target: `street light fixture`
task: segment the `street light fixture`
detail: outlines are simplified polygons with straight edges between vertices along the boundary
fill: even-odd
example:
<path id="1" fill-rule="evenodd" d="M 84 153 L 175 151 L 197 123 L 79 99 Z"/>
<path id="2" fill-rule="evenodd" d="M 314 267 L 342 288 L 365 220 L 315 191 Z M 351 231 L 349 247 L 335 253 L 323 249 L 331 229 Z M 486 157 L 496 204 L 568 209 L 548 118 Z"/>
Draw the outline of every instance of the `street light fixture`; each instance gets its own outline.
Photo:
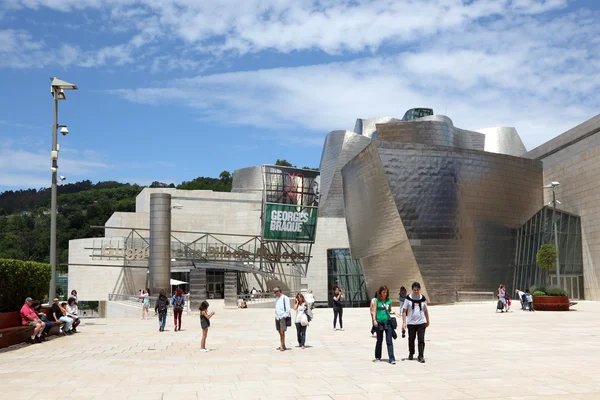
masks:
<path id="1" fill-rule="evenodd" d="M 49 292 L 49 299 L 55 298 L 56 292 L 56 236 L 57 202 L 57 188 L 58 154 L 59 150 L 57 132 L 60 127 L 60 132 L 64 135 L 68 134 L 68 130 L 65 126 L 58 126 L 58 100 L 66 100 L 65 90 L 78 90 L 77 86 L 55 77 L 51 79 L 51 91 L 54 101 L 54 122 L 52 128 L 52 144 L 51 157 L 52 165 L 50 169 L 52 173 L 51 208 L 51 227 L 50 250 L 51 278 Z"/>
<path id="2" fill-rule="evenodd" d="M 553 198 L 549 205 L 552 204 L 553 208 L 553 214 L 552 216 L 554 232 L 554 238 L 556 250 L 556 255 L 555 259 L 557 282 L 559 287 L 562 287 L 560 275 L 560 267 L 558 249 L 558 235 L 556 217 L 555 219 L 556 211 L 556 205 L 562 203 L 556 199 L 555 188 L 561 183 L 557 181 L 552 181 L 549 185 L 545 185 L 544 188 L 548 189 L 552 189 L 552 194 Z"/>

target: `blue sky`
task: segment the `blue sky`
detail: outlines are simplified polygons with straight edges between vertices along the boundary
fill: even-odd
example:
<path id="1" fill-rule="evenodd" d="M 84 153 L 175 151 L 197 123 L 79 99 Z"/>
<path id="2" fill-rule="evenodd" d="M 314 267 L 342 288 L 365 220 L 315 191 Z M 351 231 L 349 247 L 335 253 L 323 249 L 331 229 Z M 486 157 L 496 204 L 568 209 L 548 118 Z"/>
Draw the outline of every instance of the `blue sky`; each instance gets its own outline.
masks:
<path id="1" fill-rule="evenodd" d="M 322 0 L 318 1 L 288 0 L 201 1 L 193 0 L 7 0 L 0 1 L 0 66 L 4 91 L 0 99 L 0 190 L 49 186 L 52 108 L 48 77 L 55 76 L 80 86 L 59 105 L 59 123 L 68 125 L 71 135 L 61 138 L 60 171 L 71 182 L 85 179 L 145 183 L 156 180 L 175 183 L 201 176 L 217 176 L 222 171 L 273 162 L 280 157 L 300 166 L 318 166 L 325 134 L 333 130 L 354 128 L 355 119 L 382 116 L 401 117 L 407 109 L 418 106 L 433 107 L 437 113 L 448 115 L 458 127 L 472 130 L 495 126 L 515 126 L 529 150 L 600 112 L 600 7 L 596 1 L 540 0 Z"/>

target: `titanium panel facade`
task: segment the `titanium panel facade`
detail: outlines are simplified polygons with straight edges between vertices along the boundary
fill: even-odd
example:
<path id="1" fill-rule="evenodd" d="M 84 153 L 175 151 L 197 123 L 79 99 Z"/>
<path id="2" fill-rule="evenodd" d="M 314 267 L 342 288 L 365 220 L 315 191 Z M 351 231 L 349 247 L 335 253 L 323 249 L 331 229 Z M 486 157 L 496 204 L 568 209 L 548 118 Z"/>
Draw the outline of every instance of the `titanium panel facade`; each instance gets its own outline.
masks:
<path id="1" fill-rule="evenodd" d="M 450 119 L 444 116 L 438 115 L 426 117 L 411 121 L 396 122 L 381 124 L 377 124 L 378 139 L 382 141 L 400 142 L 407 143 L 417 143 L 426 145 L 456 147 L 465 149 L 484 150 L 485 144 L 485 136 L 481 133 L 455 128 Z"/>
<path id="2" fill-rule="evenodd" d="M 373 117 L 375 118 L 361 119 L 362 118 L 357 119 L 355 125 L 354 132 L 360 135 L 370 138 L 376 138 L 377 136 L 376 124 L 379 124 L 391 122 L 399 122 L 403 120 L 395 118 L 389 117 Z"/>
<path id="3" fill-rule="evenodd" d="M 418 134 L 410 130 L 399 129 L 399 123 L 378 126 L 379 137 L 396 138 L 397 142 L 375 141 L 343 168 L 344 196 L 348 229 L 353 257 L 361 257 L 369 291 L 383 283 L 388 285 L 392 293 L 398 292 L 400 286 L 409 286 L 413 278 L 421 281 L 432 302 L 453 302 L 457 291 L 493 291 L 501 283 L 508 284 L 512 282 L 515 256 L 516 232 L 542 205 L 542 164 L 536 161 L 479 151 L 458 148 L 451 132 L 438 129 L 427 137 L 427 130 L 421 126 Z M 450 146 L 435 146 L 436 140 L 443 140 Z M 408 143 L 409 139 L 427 143 Z M 420 121 L 404 122 L 412 125 Z"/>
<path id="4" fill-rule="evenodd" d="M 523 156 L 527 151 L 520 137 L 515 128 L 511 127 L 494 127 L 477 130 L 477 132 L 483 133 L 485 136 L 485 151 L 490 152 L 515 156 Z"/>
<path id="5" fill-rule="evenodd" d="M 262 192 L 264 188 L 263 167 L 261 166 L 255 166 L 234 170 L 232 185 L 232 192 Z"/>
<path id="6" fill-rule="evenodd" d="M 400 286 L 406 286 L 415 281 L 424 283 L 389 187 L 375 144 L 372 142 L 368 147 L 344 166 L 342 170 L 346 216 L 352 258 L 359 258 L 363 266 L 368 293 L 373 293 L 382 285 L 387 285 L 392 295 L 399 292 Z M 427 297 L 427 287 L 422 285 L 423 292 Z"/>
<path id="7" fill-rule="evenodd" d="M 337 218 L 344 217 L 344 206 L 343 202 L 341 170 L 344 165 L 366 147 L 371 142 L 368 138 L 349 131 L 342 130 L 330 132 L 326 137 L 320 164 L 321 178 L 319 217 L 326 217 Z"/>
<path id="8" fill-rule="evenodd" d="M 560 185 L 556 187 L 556 198 L 562 202 L 560 209 L 581 216 L 584 287 L 585 300 L 600 300 L 600 144 L 600 115 L 597 115 L 526 154 L 525 156 L 543 161 L 544 177 L 544 183 L 559 181 Z M 546 190 L 544 194 L 544 205 L 552 200 L 552 190 Z"/>

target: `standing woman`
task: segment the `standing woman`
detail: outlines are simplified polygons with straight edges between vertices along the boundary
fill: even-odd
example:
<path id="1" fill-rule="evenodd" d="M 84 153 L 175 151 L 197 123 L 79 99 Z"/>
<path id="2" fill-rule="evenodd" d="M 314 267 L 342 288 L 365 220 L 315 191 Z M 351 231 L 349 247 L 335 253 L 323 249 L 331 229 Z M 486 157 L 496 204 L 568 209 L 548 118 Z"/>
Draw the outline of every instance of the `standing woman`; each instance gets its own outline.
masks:
<path id="1" fill-rule="evenodd" d="M 202 331 L 201 348 L 200 352 L 206 352 L 210 351 L 206 348 L 206 340 L 208 332 L 210 325 L 210 319 L 214 316 L 215 312 L 208 313 L 209 302 L 203 301 L 200 306 L 199 309 L 201 313 L 201 327 Z"/>
<path id="2" fill-rule="evenodd" d="M 150 304 L 150 297 L 151 293 L 148 287 L 143 293 L 142 295 L 143 299 L 142 314 L 142 319 L 150 319 L 150 314 L 149 310 Z"/>
<path id="3" fill-rule="evenodd" d="M 382 352 L 383 332 L 386 331 L 386 339 L 389 363 L 396 364 L 393 345 L 393 328 L 390 321 L 392 310 L 392 301 L 389 297 L 389 291 L 387 286 L 380 286 L 377 295 L 374 312 L 372 312 L 373 324 L 377 329 L 377 338 L 375 350 L 375 362 L 381 361 Z"/>
<path id="4" fill-rule="evenodd" d="M 302 326 L 302 317 L 304 313 L 308 312 L 308 305 L 304 297 L 301 293 L 298 293 L 295 300 L 294 306 L 294 310 L 296 310 L 296 316 L 295 323 L 297 331 L 297 337 L 299 345 L 302 349 L 305 349 L 305 345 L 307 325 Z"/>
<path id="5" fill-rule="evenodd" d="M 333 303 L 334 319 L 333 324 L 334 332 L 336 329 L 336 323 L 339 315 L 340 330 L 344 331 L 343 327 L 343 323 L 342 319 L 343 315 L 343 306 L 344 292 L 339 286 L 335 285 L 333 288 Z"/>
<path id="6" fill-rule="evenodd" d="M 498 292 L 498 296 L 499 300 L 503 303 L 504 308 L 507 308 L 506 293 L 504 285 L 501 284 L 499 287 Z M 504 312 L 504 310 L 501 311 Z"/>
<path id="7" fill-rule="evenodd" d="M 165 292 L 162 288 L 156 301 L 155 309 L 155 313 L 158 313 L 159 321 L 159 331 L 163 332 L 166 324 L 167 313 L 168 309 L 169 301 L 165 294 Z"/>
<path id="8" fill-rule="evenodd" d="M 182 313 L 185 306 L 185 299 L 183 295 L 183 292 L 181 288 L 177 288 L 175 296 L 172 299 L 172 304 L 174 311 L 173 313 L 174 317 L 175 332 L 181 329 L 181 323 Z"/>

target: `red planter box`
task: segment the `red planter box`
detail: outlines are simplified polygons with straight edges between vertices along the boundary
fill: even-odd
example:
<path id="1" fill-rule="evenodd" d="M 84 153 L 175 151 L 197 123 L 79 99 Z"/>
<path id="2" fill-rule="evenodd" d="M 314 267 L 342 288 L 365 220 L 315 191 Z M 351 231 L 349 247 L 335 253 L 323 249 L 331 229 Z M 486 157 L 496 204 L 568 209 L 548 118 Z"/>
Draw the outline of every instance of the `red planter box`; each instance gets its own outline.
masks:
<path id="1" fill-rule="evenodd" d="M 534 307 L 536 311 L 569 311 L 570 302 L 568 296 L 534 296 L 533 301 Z"/>

